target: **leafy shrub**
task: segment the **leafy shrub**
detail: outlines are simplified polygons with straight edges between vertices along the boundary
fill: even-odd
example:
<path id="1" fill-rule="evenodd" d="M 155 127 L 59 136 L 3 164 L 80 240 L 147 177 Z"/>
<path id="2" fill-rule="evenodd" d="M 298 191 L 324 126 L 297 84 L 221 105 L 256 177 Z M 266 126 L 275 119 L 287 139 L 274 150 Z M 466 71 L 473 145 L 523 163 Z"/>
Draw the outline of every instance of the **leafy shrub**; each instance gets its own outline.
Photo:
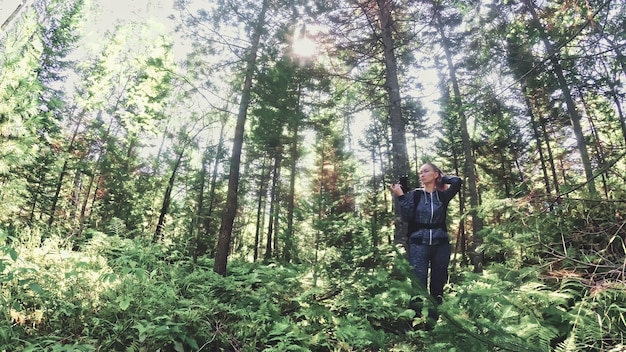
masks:
<path id="1" fill-rule="evenodd" d="M 231 261 L 226 278 L 213 273 L 213 261 L 201 256 L 195 264 L 174 247 L 94 233 L 76 252 L 67 248 L 62 240 L 50 238 L 42 242 L 31 234 L 28 239 L 11 245 L 3 244 L 4 282 L 0 288 L 5 305 L 0 312 L 0 350 L 23 351 L 37 350 L 60 351 L 70 350 L 177 351 L 217 350 L 256 351 L 417 351 L 541 351 L 610 350 L 624 345 L 625 299 L 624 289 L 615 280 L 593 281 L 580 275 L 565 278 L 548 275 L 549 271 L 526 265 L 515 269 L 507 263 L 488 265 L 483 275 L 455 270 L 440 310 L 441 320 L 431 332 L 422 330 L 425 312 L 409 309 L 409 301 L 425 294 L 414 283 L 409 265 L 401 253 L 391 246 L 369 247 L 367 242 L 333 251 L 332 260 L 313 266 L 307 264 L 287 265 Z"/>
<path id="2" fill-rule="evenodd" d="M 22 237 L 27 241 L 13 241 L 12 256 L 16 259 L 4 268 L 3 282 L 0 293 L 5 304 L 3 306 L 4 322 L 11 321 L 11 328 L 2 335 L 8 347 L 14 342 L 25 339 L 32 345 L 34 341 L 40 340 L 50 343 L 57 341 L 71 341 L 74 336 L 81 336 L 88 325 L 87 321 L 101 306 L 100 293 L 111 285 L 98 279 L 109 270 L 104 258 L 71 251 L 65 246 L 60 238 L 51 237 L 41 242 L 39 235 L 34 231 Z M 42 244 L 36 246 L 32 243 Z"/>

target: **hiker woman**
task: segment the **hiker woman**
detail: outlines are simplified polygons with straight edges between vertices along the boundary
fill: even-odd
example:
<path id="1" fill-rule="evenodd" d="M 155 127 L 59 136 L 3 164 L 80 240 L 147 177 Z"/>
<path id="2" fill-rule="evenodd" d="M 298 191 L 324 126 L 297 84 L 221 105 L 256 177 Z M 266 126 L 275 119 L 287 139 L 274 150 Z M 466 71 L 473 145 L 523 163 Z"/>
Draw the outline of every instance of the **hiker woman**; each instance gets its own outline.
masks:
<path id="1" fill-rule="evenodd" d="M 430 288 L 430 294 L 439 305 L 442 301 L 443 290 L 448 278 L 448 266 L 450 261 L 451 249 L 449 238 L 446 226 L 446 215 L 449 202 L 460 191 L 462 180 L 456 176 L 444 176 L 440 169 L 432 163 L 426 163 L 420 167 L 420 181 L 423 187 L 409 191 L 405 194 L 399 183 L 393 184 L 390 189 L 398 199 L 398 203 L 401 216 L 408 224 L 408 243 L 409 261 L 413 268 L 415 274 L 425 290 Z M 429 312 L 429 319 L 438 320 L 438 313 L 432 308 Z M 430 281 L 428 276 L 430 268 Z"/>

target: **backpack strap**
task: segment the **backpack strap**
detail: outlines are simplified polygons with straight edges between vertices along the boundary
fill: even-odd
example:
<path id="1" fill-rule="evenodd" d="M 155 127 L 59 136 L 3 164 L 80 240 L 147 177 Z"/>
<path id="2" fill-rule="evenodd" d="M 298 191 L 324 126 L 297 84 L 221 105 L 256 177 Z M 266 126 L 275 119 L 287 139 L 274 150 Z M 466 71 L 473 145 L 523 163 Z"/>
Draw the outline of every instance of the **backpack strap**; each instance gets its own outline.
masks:
<path id="1" fill-rule="evenodd" d="M 421 198 L 422 192 L 423 194 L 423 189 L 419 188 L 415 189 L 413 194 L 414 208 L 414 214 L 416 214 L 419 202 Z"/>

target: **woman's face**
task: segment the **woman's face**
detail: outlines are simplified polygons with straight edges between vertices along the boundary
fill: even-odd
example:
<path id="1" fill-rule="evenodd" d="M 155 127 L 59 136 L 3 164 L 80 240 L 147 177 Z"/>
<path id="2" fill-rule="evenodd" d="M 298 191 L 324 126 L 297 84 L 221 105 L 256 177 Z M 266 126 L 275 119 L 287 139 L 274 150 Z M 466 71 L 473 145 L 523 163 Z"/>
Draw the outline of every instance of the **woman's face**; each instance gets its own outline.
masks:
<path id="1" fill-rule="evenodd" d="M 434 168 L 430 165 L 428 164 L 424 164 L 420 169 L 420 182 L 424 185 L 430 184 L 434 183 L 438 176 L 439 176 L 438 172 L 434 170 Z"/>

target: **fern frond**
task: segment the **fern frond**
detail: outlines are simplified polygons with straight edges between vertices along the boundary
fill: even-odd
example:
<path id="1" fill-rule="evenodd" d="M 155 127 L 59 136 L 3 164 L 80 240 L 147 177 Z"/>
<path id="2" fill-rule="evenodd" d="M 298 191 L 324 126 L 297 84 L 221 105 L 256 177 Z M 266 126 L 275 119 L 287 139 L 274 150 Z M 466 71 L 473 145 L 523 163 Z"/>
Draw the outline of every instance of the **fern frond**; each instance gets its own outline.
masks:
<path id="1" fill-rule="evenodd" d="M 577 345 L 576 340 L 576 336 L 574 335 L 570 335 L 566 340 L 558 344 L 555 349 L 554 352 L 575 352 L 580 351 L 581 347 Z"/>

